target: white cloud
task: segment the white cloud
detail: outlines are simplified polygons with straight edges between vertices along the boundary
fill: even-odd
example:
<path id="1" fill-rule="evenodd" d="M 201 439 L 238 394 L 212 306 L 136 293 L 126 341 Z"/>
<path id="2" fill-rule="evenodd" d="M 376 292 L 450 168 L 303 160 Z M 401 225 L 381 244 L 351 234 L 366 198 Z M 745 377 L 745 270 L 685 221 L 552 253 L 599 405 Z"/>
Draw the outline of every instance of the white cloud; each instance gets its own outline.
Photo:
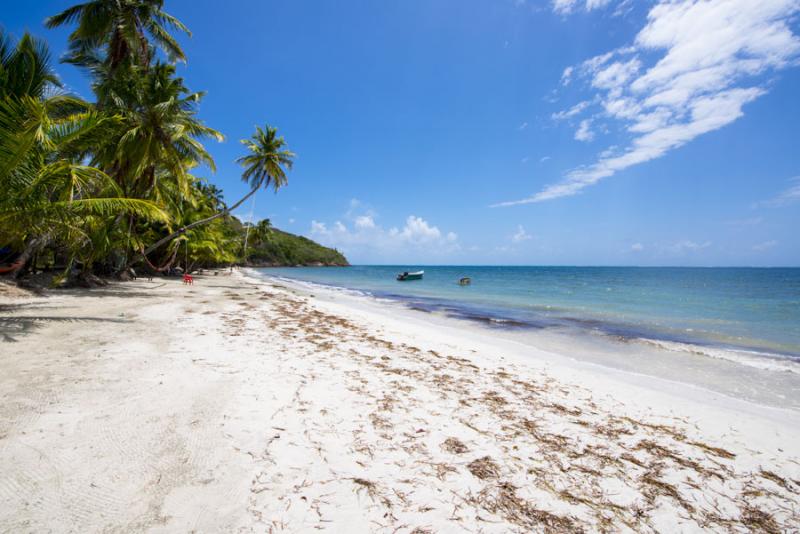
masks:
<path id="1" fill-rule="evenodd" d="M 586 11 L 591 11 L 591 10 L 603 7 L 610 3 L 610 0 L 553 0 L 552 5 L 553 10 L 558 14 L 565 15 L 571 13 L 582 5 Z"/>
<path id="2" fill-rule="evenodd" d="M 574 8 L 578 0 L 553 0 L 552 9 L 557 13 L 563 14 L 567 14 L 571 12 Z"/>
<path id="3" fill-rule="evenodd" d="M 610 3 L 610 0 L 586 0 L 586 9 L 591 10 L 599 8 L 604 7 Z"/>
<path id="4" fill-rule="evenodd" d="M 594 72 L 599 69 L 602 65 L 606 64 L 618 51 L 612 51 L 606 53 L 595 56 L 586 60 L 580 65 L 580 69 L 582 73 L 590 72 Z"/>
<path id="5" fill-rule="evenodd" d="M 571 82 L 573 73 L 575 67 L 569 66 L 563 70 L 561 78 L 561 84 L 566 87 Z"/>
<path id="6" fill-rule="evenodd" d="M 375 223 L 373 217 L 370 215 L 362 215 L 355 218 L 355 227 L 364 229 L 371 228 L 375 228 Z"/>
<path id="7" fill-rule="evenodd" d="M 620 95 L 628 82 L 636 76 L 641 67 L 641 63 L 636 57 L 627 61 L 617 61 L 605 65 L 596 71 L 591 81 L 591 85 L 596 88 L 607 90 L 612 97 Z"/>
<path id="8" fill-rule="evenodd" d="M 295 221 L 295 219 L 293 218 L 289 218 L 288 221 L 289 224 L 293 224 Z"/>
<path id="9" fill-rule="evenodd" d="M 705 249 L 711 246 L 712 242 L 708 241 L 700 243 L 690 240 L 682 240 L 669 245 L 663 248 L 668 252 L 680 255 L 690 252 L 694 252 Z"/>
<path id="10" fill-rule="evenodd" d="M 549 156 L 543 156 L 540 160 L 539 159 L 540 163 L 543 163 L 551 159 L 553 159 Z"/>
<path id="11" fill-rule="evenodd" d="M 558 121 L 573 117 L 579 114 L 584 110 L 590 105 L 590 101 L 582 101 L 577 104 L 566 110 L 555 113 L 551 115 L 552 120 Z"/>
<path id="12" fill-rule="evenodd" d="M 755 251 L 765 251 L 769 249 L 774 248 L 779 242 L 775 240 L 769 240 L 755 245 L 751 248 Z"/>
<path id="13" fill-rule="evenodd" d="M 421 217 L 409 215 L 402 227 L 385 228 L 375 222 L 374 215 L 354 215 L 352 226 L 337 220 L 331 225 L 315 220 L 311 222 L 310 234 L 312 238 L 327 246 L 331 246 L 344 251 L 346 255 L 353 254 L 372 261 L 389 259 L 395 261 L 404 260 L 417 254 L 423 259 L 428 256 L 439 257 L 460 250 L 457 233 L 451 232 L 444 232 Z"/>
<path id="14" fill-rule="evenodd" d="M 521 158 L 521 163 L 524 164 L 525 164 L 529 161 L 529 157 L 528 156 Z"/>
<path id="15" fill-rule="evenodd" d="M 760 217 L 754 217 L 742 219 L 732 220 L 725 223 L 732 226 L 753 226 L 761 224 L 764 220 L 764 218 L 759 216 Z"/>
<path id="16" fill-rule="evenodd" d="M 630 244 L 628 250 L 633 254 L 656 258 L 689 258 L 693 256 L 701 256 L 703 251 L 712 247 L 713 243 L 710 241 L 700 241 L 688 239 L 682 239 L 674 241 L 670 241 L 654 242 L 647 244 L 637 241 Z"/>
<path id="17" fill-rule="evenodd" d="M 522 225 L 518 225 L 517 230 L 511 237 L 511 241 L 515 243 L 519 243 L 528 240 L 532 239 L 533 236 L 526 232 L 526 231 Z"/>
<path id="18" fill-rule="evenodd" d="M 617 5 L 613 13 L 613 15 L 618 17 L 623 16 L 632 11 L 634 2 L 634 0 L 621 0 Z"/>
<path id="19" fill-rule="evenodd" d="M 324 235 L 329 232 L 325 224 L 325 223 L 320 222 L 313 220 L 311 222 L 311 235 Z"/>
<path id="20" fill-rule="evenodd" d="M 393 228 L 389 230 L 389 235 L 400 239 L 405 242 L 416 244 L 422 244 L 440 241 L 442 238 L 442 233 L 436 226 L 432 226 L 426 221 L 420 217 L 411 215 L 407 217 L 405 226 L 401 229 Z M 447 237 L 448 241 L 456 239 L 451 231 Z"/>
<path id="21" fill-rule="evenodd" d="M 605 158 L 609 157 L 618 152 L 618 148 L 616 145 L 612 145 L 604 150 L 600 153 L 600 157 Z"/>
<path id="22" fill-rule="evenodd" d="M 580 141 L 589 142 L 594 139 L 594 132 L 590 129 L 592 121 L 591 119 L 586 119 L 581 121 L 579 127 L 574 136 L 575 139 Z"/>
<path id="23" fill-rule="evenodd" d="M 523 122 L 518 128 L 519 131 L 525 130 L 528 126 L 528 122 Z"/>
<path id="24" fill-rule="evenodd" d="M 577 194 L 585 188 L 632 166 L 656 159 L 704 134 L 726 126 L 742 116 L 744 106 L 767 92 L 764 74 L 794 65 L 800 57 L 800 40 L 788 24 L 800 9 L 800 0 L 660 0 L 648 13 L 646 24 L 638 33 L 632 45 L 590 58 L 570 72 L 572 79 L 577 75 L 588 81 L 588 87 L 602 102 L 605 117 L 616 122 L 631 136 L 627 146 L 611 154 L 601 154 L 593 164 L 573 169 L 557 182 L 526 199 L 498 204 L 503 206 L 536 202 Z M 581 3 L 576 0 L 557 0 L 552 6 L 558 13 L 569 13 Z"/>
<path id="25" fill-rule="evenodd" d="M 345 219 L 351 220 L 355 217 L 357 213 L 365 211 L 365 208 L 360 200 L 356 198 L 352 198 L 348 204 L 348 209 L 345 214 Z M 366 214 L 371 214 L 370 210 L 366 209 Z"/>
<path id="26" fill-rule="evenodd" d="M 800 175 L 789 180 L 794 183 L 794 184 L 774 197 L 774 198 L 756 203 L 754 207 L 780 207 L 800 201 Z"/>

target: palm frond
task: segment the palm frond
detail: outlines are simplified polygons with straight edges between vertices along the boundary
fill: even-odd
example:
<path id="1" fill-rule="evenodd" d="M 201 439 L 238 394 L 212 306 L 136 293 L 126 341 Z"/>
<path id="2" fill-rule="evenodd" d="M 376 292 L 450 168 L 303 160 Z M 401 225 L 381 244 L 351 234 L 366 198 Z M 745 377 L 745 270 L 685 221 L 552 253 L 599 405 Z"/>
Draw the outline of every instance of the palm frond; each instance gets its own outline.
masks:
<path id="1" fill-rule="evenodd" d="M 78 4 L 69 8 L 56 15 L 46 18 L 44 22 L 45 27 L 49 29 L 53 29 L 63 25 L 76 22 L 85 8 L 86 4 Z"/>

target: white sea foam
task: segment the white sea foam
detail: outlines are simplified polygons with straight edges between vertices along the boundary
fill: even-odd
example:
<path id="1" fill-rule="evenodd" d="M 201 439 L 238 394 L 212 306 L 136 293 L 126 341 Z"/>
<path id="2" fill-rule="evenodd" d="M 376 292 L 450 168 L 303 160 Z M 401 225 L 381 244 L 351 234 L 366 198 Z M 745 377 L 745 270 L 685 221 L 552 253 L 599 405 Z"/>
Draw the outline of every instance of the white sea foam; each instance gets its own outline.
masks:
<path id="1" fill-rule="evenodd" d="M 759 369 L 771 371 L 789 372 L 800 374 L 800 362 L 787 357 L 769 353 L 749 350 L 711 347 L 685 343 L 641 338 L 637 340 L 668 351 L 687 353 L 724 360 Z"/>
<path id="2" fill-rule="evenodd" d="M 327 291 L 359 297 L 372 297 L 371 293 L 367 291 L 352 289 L 339 286 L 323 284 L 291 278 L 272 275 L 265 275 L 274 280 L 292 285 L 311 291 Z"/>

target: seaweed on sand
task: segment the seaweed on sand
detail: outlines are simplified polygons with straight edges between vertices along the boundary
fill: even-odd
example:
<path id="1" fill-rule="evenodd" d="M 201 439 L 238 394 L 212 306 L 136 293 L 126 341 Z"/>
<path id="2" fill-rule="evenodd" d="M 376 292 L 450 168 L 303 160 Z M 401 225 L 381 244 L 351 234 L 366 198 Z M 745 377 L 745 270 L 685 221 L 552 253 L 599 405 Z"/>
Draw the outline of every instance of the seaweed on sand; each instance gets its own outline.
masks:
<path id="1" fill-rule="evenodd" d="M 455 454 L 461 454 L 465 453 L 469 451 L 468 447 L 461 441 L 457 438 L 453 437 L 449 437 L 442 443 L 441 448 L 447 452 Z"/>
<path id="2" fill-rule="evenodd" d="M 500 469 L 496 462 L 490 456 L 484 456 L 484 457 L 474 460 L 467 465 L 467 469 L 476 477 L 483 480 L 498 478 L 500 474 Z"/>
<path id="3" fill-rule="evenodd" d="M 501 482 L 497 484 L 487 487 L 475 496 L 471 497 L 468 502 L 474 506 L 478 506 L 491 513 L 499 515 L 509 522 L 530 531 L 539 531 L 547 533 L 580 533 L 584 531 L 573 518 L 558 515 L 535 507 L 529 502 L 517 495 L 516 488 L 508 482 Z"/>

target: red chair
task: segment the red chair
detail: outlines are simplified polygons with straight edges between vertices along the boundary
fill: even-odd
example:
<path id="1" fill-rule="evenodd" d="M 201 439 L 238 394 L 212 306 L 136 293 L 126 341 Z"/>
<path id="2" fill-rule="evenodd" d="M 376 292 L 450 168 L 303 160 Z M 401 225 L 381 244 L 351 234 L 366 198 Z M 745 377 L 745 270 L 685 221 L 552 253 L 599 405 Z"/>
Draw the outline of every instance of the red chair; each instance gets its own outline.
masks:
<path id="1" fill-rule="evenodd" d="M 186 273 L 183 277 L 183 283 L 186 284 L 193 285 L 193 278 L 191 275 L 187 274 Z"/>

